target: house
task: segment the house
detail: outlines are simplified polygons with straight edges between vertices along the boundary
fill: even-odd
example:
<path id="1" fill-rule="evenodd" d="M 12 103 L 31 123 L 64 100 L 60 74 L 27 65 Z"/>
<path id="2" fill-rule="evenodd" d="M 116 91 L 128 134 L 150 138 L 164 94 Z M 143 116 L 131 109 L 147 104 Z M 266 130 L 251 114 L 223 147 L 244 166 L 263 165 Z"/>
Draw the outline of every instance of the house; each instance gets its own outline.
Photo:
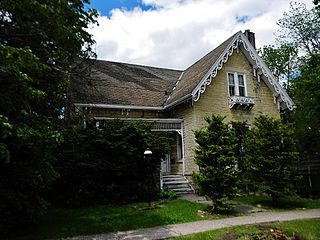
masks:
<path id="1" fill-rule="evenodd" d="M 171 152 L 167 154 L 162 169 L 164 173 L 172 173 L 184 175 L 189 175 L 198 169 L 193 159 L 196 145 L 193 130 L 198 129 L 206 125 L 203 117 L 214 114 L 226 116 L 226 121 L 246 121 L 250 125 L 257 115 L 268 115 L 279 118 L 281 110 L 294 108 L 294 103 L 277 81 L 255 50 L 255 34 L 247 30 L 243 33 L 239 31 L 213 50 L 185 70 L 176 70 L 97 60 L 92 62 L 93 73 L 90 78 L 90 84 L 84 84 L 80 82 L 73 82 L 73 91 L 71 97 L 76 107 L 95 119 L 97 126 L 103 121 L 119 118 L 128 120 L 141 119 L 154 122 L 153 131 L 169 131 L 175 134 L 175 143 Z"/>

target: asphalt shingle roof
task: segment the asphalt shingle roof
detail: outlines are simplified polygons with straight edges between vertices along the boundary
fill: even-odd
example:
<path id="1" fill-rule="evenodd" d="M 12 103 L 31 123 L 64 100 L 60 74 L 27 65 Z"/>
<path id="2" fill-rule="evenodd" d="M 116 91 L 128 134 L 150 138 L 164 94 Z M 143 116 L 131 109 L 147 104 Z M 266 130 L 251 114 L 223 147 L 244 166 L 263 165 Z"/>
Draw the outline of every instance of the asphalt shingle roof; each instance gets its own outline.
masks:
<path id="1" fill-rule="evenodd" d="M 92 60 L 92 72 L 89 78 L 82 80 L 78 79 L 73 81 L 72 86 L 72 98 L 74 103 L 105 104 L 130 105 L 142 106 L 161 107 L 168 97 L 169 91 L 173 86 L 183 71 L 143 66 L 130 64 L 96 60 Z"/>

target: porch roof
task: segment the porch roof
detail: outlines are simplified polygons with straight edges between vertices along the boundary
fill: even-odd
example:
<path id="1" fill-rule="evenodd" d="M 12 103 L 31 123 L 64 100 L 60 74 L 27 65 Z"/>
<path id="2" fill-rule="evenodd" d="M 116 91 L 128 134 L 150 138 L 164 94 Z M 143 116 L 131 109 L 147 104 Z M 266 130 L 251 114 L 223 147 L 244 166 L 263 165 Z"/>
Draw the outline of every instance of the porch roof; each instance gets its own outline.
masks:
<path id="1" fill-rule="evenodd" d="M 158 119 L 150 118 L 151 119 L 145 118 L 121 118 L 118 120 L 129 121 L 137 121 L 141 120 L 149 122 L 153 122 L 152 131 L 182 131 L 183 125 L 183 119 L 173 118 L 166 118 L 168 119 L 162 118 L 156 118 Z M 107 120 L 112 121 L 110 120 L 114 120 L 117 118 L 99 117 L 94 117 L 95 120 L 102 121 Z"/>

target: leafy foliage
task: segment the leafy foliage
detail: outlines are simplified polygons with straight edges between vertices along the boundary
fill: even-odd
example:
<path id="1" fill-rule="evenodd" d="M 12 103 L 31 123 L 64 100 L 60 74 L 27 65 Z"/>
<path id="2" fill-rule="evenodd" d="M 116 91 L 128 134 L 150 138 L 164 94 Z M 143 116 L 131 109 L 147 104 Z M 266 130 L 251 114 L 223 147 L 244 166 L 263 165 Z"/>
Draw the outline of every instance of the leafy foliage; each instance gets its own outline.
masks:
<path id="1" fill-rule="evenodd" d="M 65 96 L 68 91 L 68 79 L 70 74 L 76 69 L 78 58 L 86 58 L 95 56 L 91 48 L 93 41 L 90 34 L 85 31 L 91 23 L 95 23 L 96 11 L 90 9 L 84 11 L 84 3 L 89 2 L 86 0 L 65 0 L 61 1 L 57 0 L 49 1 L 27 0 L 20 1 L 2 0 L 0 7 L 0 43 L 5 51 L 1 57 L 6 57 L 5 53 L 11 52 L 13 59 L 18 60 L 22 58 L 20 71 L 16 71 L 13 64 L 11 68 L 6 67 L 6 73 L 11 78 L 13 74 L 22 81 L 25 80 L 34 81 L 29 87 L 37 89 L 45 93 L 45 97 L 40 101 L 33 103 L 33 108 L 43 115 L 52 117 L 52 120 L 57 120 L 60 113 L 60 109 L 65 105 Z M 10 86 L 9 90 L 4 96 L 12 99 L 19 98 L 19 91 L 14 92 L 13 85 L 10 80 Z M 38 73 L 38 68 L 46 66 L 46 71 L 35 76 L 34 71 Z M 31 61 L 30 57 L 28 61 L 24 60 L 27 56 L 33 56 L 35 61 Z M 16 87 L 20 87 L 24 82 L 18 82 Z M 13 102 L 17 108 L 19 105 L 14 100 Z M 24 50 L 23 55 L 17 56 L 17 53 L 22 53 Z"/>
<path id="2" fill-rule="evenodd" d="M 77 58 L 86 58 L 94 55 L 91 49 L 93 42 L 91 35 L 86 32 L 87 27 L 95 21 L 96 12 L 92 10 L 85 10 L 83 3 L 87 3 L 87 0 L 55 0 L 51 1 L 41 0 L 23 0 L 19 1 L 3 0 L 0 3 L 0 124 L 1 128 L 0 133 L 0 233 L 15 225 L 34 221 L 45 209 L 47 204 L 44 198 L 44 194 L 58 175 L 53 166 L 57 149 L 63 140 L 58 125 L 62 107 L 65 106 L 69 75 L 73 72 L 73 67 Z"/>
<path id="3" fill-rule="evenodd" d="M 43 197 L 45 193 L 49 188 L 52 182 L 57 178 L 58 174 L 53 168 L 52 164 L 55 159 L 52 151 L 62 140 L 58 132 L 52 129 L 40 127 L 35 128 L 24 124 L 14 125 L 7 136 L 4 140 L 5 148 L 5 159 L 2 158 L 0 164 L 0 196 L 1 200 L 0 207 L 1 216 L 0 221 L 1 231 L 5 231 L 13 224 L 18 225 L 27 222 L 34 222 L 46 209 L 47 203 Z"/>
<path id="4" fill-rule="evenodd" d="M 315 5 L 317 10 L 319 11 L 320 9 L 320 1 L 318 0 L 313 0 L 313 2 Z M 319 13 L 320 15 L 320 12 Z"/>
<path id="5" fill-rule="evenodd" d="M 3 60 L 0 64 L 0 149 L 0 197 L 2 200 L 0 204 L 0 232 L 6 231 L 12 224 L 21 224 L 25 222 L 32 222 L 43 212 L 47 205 L 43 197 L 43 193 L 48 189 L 52 182 L 57 177 L 57 173 L 52 167 L 52 163 L 55 158 L 53 152 L 56 147 L 61 143 L 62 139 L 59 133 L 42 114 L 38 112 L 34 106 L 37 103 L 43 101 L 46 94 L 41 90 L 35 86 L 41 77 L 46 71 L 46 66 L 40 63 L 38 58 L 27 48 L 14 48 L 0 44 L 0 56 Z"/>
<path id="6" fill-rule="evenodd" d="M 246 154 L 246 160 L 250 163 L 251 167 L 249 170 L 251 172 L 252 176 L 261 191 L 272 196 L 273 203 L 276 207 L 279 196 L 287 196 L 294 193 L 295 183 L 297 179 L 295 172 L 297 165 L 298 155 L 294 138 L 293 127 L 284 124 L 279 120 L 266 116 L 260 116 L 255 119 L 254 127 L 250 132 L 245 144 Z"/>
<path id="7" fill-rule="evenodd" d="M 248 124 L 245 122 L 233 122 L 235 121 L 231 122 L 232 128 L 232 130 L 235 136 L 236 144 L 236 148 L 235 155 L 237 159 L 237 165 L 238 175 L 237 175 L 240 183 L 239 188 L 239 189 L 243 191 L 247 191 L 247 192 L 251 190 L 253 186 L 251 184 L 255 182 L 251 178 L 250 172 L 248 171 L 250 164 L 246 159 L 246 155 L 245 142 L 248 136 L 249 128 Z"/>
<path id="8" fill-rule="evenodd" d="M 160 199 L 165 199 L 172 200 L 177 198 L 177 193 L 175 191 L 167 189 L 164 189 L 160 190 L 160 191 L 158 195 Z"/>
<path id="9" fill-rule="evenodd" d="M 212 115 L 214 116 L 204 118 L 209 125 L 203 130 L 199 130 L 195 131 L 195 136 L 198 146 L 195 152 L 195 161 L 199 167 L 199 173 L 194 173 L 193 178 L 195 183 L 199 188 L 200 192 L 212 200 L 214 211 L 222 211 L 228 209 L 228 205 L 226 204 L 226 200 L 233 198 L 237 192 L 238 179 L 235 168 L 236 164 L 235 150 L 236 148 L 236 141 L 232 130 L 223 121 L 224 117 Z"/>
<path id="10" fill-rule="evenodd" d="M 65 141 L 62 149 L 60 149 L 57 162 L 55 165 L 61 176 L 59 180 L 54 184 L 52 192 L 57 203 L 75 207 L 100 203 L 107 203 L 117 201 L 134 201 L 146 199 L 150 190 L 153 197 L 157 191 L 157 184 L 159 184 L 159 170 L 160 160 L 169 149 L 169 141 L 165 135 L 150 132 L 150 124 L 143 122 L 110 121 L 106 123 L 105 129 L 66 129 L 63 134 Z M 145 159 L 143 154 L 147 147 L 153 151 L 152 159 Z"/>
<path id="11" fill-rule="evenodd" d="M 301 69 L 301 75 L 293 81 L 292 91 L 293 93 L 293 98 L 297 107 L 294 113 L 294 117 L 296 128 L 297 135 L 300 141 L 301 151 L 303 155 L 312 156 L 319 156 L 320 142 L 320 73 L 320 54 L 316 54 L 311 56 L 306 63 Z"/>
<path id="12" fill-rule="evenodd" d="M 300 52 L 305 53 L 309 55 L 312 54 L 319 53 L 320 49 L 320 43 L 319 39 L 320 35 L 320 16 L 315 8 L 309 9 L 306 8 L 305 4 L 296 2 L 290 4 L 290 11 L 284 13 L 283 18 L 279 20 L 277 24 L 281 27 L 278 37 L 278 40 L 282 43 L 287 43 L 296 47 Z"/>
<path id="13" fill-rule="evenodd" d="M 266 46 L 258 50 L 262 58 L 273 73 L 284 86 L 290 95 L 292 95 L 291 90 L 291 81 L 299 75 L 299 68 L 310 55 L 311 54 L 316 54 L 320 52 L 320 16 L 319 11 L 315 8 L 307 9 L 304 3 L 290 2 L 290 11 L 284 13 L 283 17 L 276 23 L 279 25 L 280 29 L 277 35 L 277 46 L 272 45 Z M 287 113 L 285 117 L 291 117 Z"/>
<path id="14" fill-rule="evenodd" d="M 297 63 L 296 67 L 291 68 L 285 68 L 285 70 L 291 78 L 286 84 L 286 88 L 290 96 L 293 98 L 296 108 L 294 112 L 284 111 L 284 120 L 295 123 L 296 133 L 296 137 L 298 138 L 300 147 L 299 148 L 302 158 L 301 162 L 306 162 L 311 168 L 309 174 L 318 171 L 317 164 L 320 161 L 319 151 L 320 147 L 319 138 L 320 134 L 319 109 L 319 68 L 320 38 L 320 8 L 318 0 L 314 0 L 315 7 L 307 9 L 305 5 L 301 3 L 291 3 L 289 12 L 284 13 L 283 18 L 278 21 L 278 24 L 281 28 L 277 39 L 280 47 L 263 47 L 270 50 L 263 52 L 263 57 L 269 67 L 275 72 L 282 72 L 282 65 L 277 63 L 286 60 L 287 54 L 283 46 L 291 46 L 298 59 L 293 58 L 293 62 Z M 292 58 L 288 63 L 292 66 Z M 317 192 L 317 188 L 313 186 L 313 190 Z M 316 164 L 310 164 L 314 161 Z"/>
<path id="15" fill-rule="evenodd" d="M 213 201 L 214 210 L 223 210 L 224 206 L 223 201 L 232 198 L 236 194 L 240 181 L 243 185 L 248 187 L 250 183 L 254 183 L 261 192 L 271 195 L 273 203 L 276 207 L 279 197 L 294 194 L 295 188 L 295 184 L 298 179 L 296 173 L 298 154 L 292 126 L 282 123 L 280 119 L 276 119 L 266 116 L 260 116 L 255 119 L 254 126 L 250 131 L 245 122 L 232 122 L 232 128 L 229 128 L 227 124 L 223 123 L 223 117 L 217 116 L 213 116 L 210 118 L 205 118 L 209 125 L 205 130 L 195 131 L 196 140 L 199 145 L 196 150 L 195 160 L 200 169 L 198 173 L 194 173 L 193 178 L 201 193 L 205 195 Z"/>
<path id="16" fill-rule="evenodd" d="M 297 68 L 298 61 L 297 56 L 297 49 L 293 46 L 286 43 L 277 47 L 272 45 L 266 46 L 258 50 L 259 53 L 264 61 L 272 72 L 277 78 L 279 82 L 284 82 L 284 81 L 288 83 L 293 77 L 294 72 Z"/>

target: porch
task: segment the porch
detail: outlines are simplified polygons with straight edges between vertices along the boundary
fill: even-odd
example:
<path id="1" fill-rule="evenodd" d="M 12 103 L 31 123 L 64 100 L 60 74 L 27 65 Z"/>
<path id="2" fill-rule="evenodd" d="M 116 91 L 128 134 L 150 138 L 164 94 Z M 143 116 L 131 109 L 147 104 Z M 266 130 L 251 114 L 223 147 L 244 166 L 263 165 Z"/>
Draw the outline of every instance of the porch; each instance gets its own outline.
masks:
<path id="1" fill-rule="evenodd" d="M 160 167 L 160 187 L 165 189 L 169 189 L 177 192 L 178 193 L 189 193 L 193 191 L 184 175 L 185 175 L 185 155 L 184 140 L 183 119 L 160 119 L 138 118 L 121 118 L 121 120 L 128 121 L 134 121 L 141 120 L 153 123 L 151 131 L 156 132 L 166 132 L 170 133 L 170 141 L 171 148 L 169 152 L 164 155 L 166 156 L 162 159 Z M 99 127 L 102 121 L 114 120 L 116 118 L 98 117 L 94 117 L 96 122 L 96 126 Z"/>

